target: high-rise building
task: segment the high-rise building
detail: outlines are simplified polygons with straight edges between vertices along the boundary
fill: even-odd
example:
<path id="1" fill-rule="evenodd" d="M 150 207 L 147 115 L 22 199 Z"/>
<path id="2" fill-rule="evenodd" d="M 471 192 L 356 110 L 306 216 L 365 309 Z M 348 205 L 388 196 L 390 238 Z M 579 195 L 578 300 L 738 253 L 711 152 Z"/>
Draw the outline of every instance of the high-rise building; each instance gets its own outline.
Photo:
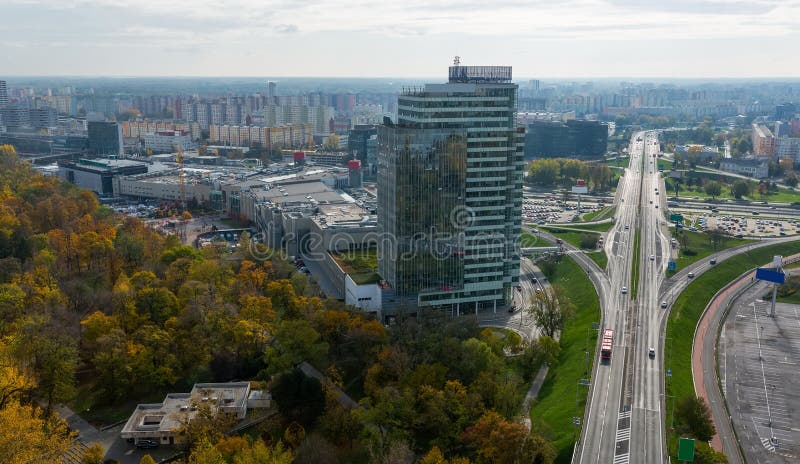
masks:
<path id="1" fill-rule="evenodd" d="M 116 122 L 94 121 L 88 121 L 88 142 L 89 148 L 95 155 L 112 156 L 121 156 L 124 154 L 123 147 L 122 127 Z"/>
<path id="2" fill-rule="evenodd" d="M 8 104 L 8 97 L 7 84 L 5 80 L 0 80 L 0 108 L 2 108 Z"/>
<path id="3" fill-rule="evenodd" d="M 756 156 L 773 156 L 775 145 L 775 139 L 773 134 L 768 127 L 762 124 L 752 123 L 752 135 L 751 135 L 754 154 Z"/>
<path id="4" fill-rule="evenodd" d="M 398 116 L 396 124 L 387 119 L 378 129 L 378 178 L 379 272 L 388 286 L 383 310 L 413 306 L 445 307 L 456 313 L 498 308 L 510 304 L 513 289 L 518 285 L 520 265 L 519 250 L 521 219 L 524 132 L 515 124 L 518 86 L 511 82 L 511 67 L 453 66 L 449 70 L 449 82 L 445 84 L 426 84 L 424 88 L 404 90 L 398 98 Z"/>

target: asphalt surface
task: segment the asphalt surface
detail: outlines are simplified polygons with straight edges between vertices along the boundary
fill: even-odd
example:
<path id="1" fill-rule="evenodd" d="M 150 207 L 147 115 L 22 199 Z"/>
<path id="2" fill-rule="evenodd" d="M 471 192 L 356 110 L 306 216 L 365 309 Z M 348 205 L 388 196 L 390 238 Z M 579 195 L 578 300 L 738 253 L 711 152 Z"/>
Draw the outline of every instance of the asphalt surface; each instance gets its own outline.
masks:
<path id="1" fill-rule="evenodd" d="M 639 225 L 640 199 L 643 195 L 643 185 L 651 185 L 642 182 L 643 158 L 658 148 L 650 137 L 641 132 L 633 135 L 629 148 L 630 164 L 617 187 L 617 222 L 607 235 L 604 246 L 608 256 L 607 277 L 598 289 L 603 315 L 601 330 L 613 329 L 615 333 L 611 362 L 596 362 L 590 388 L 590 398 L 581 433 L 581 440 L 573 458 L 574 463 L 626 463 L 631 461 L 633 435 L 636 431 L 633 426 L 638 418 L 632 409 L 632 397 L 635 382 L 633 376 L 634 372 L 627 361 L 633 355 L 629 349 L 635 344 L 631 314 L 633 310 L 633 303 L 630 298 L 630 288 L 623 294 L 623 287 L 631 287 L 631 273 L 635 230 Z M 647 246 L 649 239 L 644 232 L 641 236 L 643 250 L 655 250 L 656 245 Z M 658 177 L 658 171 L 652 168 L 647 175 Z M 640 287 L 640 294 L 645 295 L 646 289 Z M 643 215 L 642 224 L 649 223 Z M 651 230 L 650 239 L 657 237 Z M 643 259 L 649 259 L 648 255 L 642 253 Z"/>
<path id="2" fill-rule="evenodd" d="M 774 317 L 770 316 L 771 301 L 762 297 L 771 290 L 771 284 L 758 282 L 734 301 L 718 341 L 720 382 L 723 386 L 731 416 L 747 462 L 756 463 L 800 463 L 800 390 L 796 387 L 800 382 L 800 360 L 800 306 L 778 303 Z"/>

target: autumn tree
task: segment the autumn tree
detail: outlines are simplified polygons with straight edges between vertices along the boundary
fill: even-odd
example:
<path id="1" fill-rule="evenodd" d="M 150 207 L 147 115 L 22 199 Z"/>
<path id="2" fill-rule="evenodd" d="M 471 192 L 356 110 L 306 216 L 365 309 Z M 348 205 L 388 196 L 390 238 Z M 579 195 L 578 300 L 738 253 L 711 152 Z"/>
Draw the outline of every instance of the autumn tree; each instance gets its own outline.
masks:
<path id="1" fill-rule="evenodd" d="M 82 464 L 102 464 L 105 456 L 105 451 L 102 445 L 96 443 L 89 446 L 86 450 L 81 460 Z"/>
<path id="2" fill-rule="evenodd" d="M 60 456 L 71 447 L 75 433 L 71 432 L 64 421 L 54 416 L 47 417 L 43 412 L 32 406 L 20 404 L 13 399 L 0 409 L 0 453 L 5 464 L 25 464 L 35 462 L 57 462 Z"/>

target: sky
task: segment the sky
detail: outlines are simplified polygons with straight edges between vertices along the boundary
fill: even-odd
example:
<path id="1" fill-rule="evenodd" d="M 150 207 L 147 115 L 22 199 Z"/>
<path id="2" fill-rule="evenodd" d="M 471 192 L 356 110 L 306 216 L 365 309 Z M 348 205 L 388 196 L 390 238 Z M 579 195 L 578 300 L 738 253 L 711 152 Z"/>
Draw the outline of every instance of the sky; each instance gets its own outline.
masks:
<path id="1" fill-rule="evenodd" d="M 515 78 L 571 78 L 626 77 L 699 78 L 800 77 L 800 0 L 259 0 L 0 0 L 0 76 L 221 76 L 416 77 L 443 76 L 456 55 L 464 65 L 513 65 Z"/>

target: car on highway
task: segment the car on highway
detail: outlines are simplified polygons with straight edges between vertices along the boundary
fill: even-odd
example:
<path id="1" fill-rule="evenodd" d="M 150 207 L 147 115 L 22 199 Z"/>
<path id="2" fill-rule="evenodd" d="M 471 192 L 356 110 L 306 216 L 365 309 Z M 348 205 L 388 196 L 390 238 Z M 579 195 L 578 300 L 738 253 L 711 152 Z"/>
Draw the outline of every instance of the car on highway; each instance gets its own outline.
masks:
<path id="1" fill-rule="evenodd" d="M 655 255 L 650 255 L 650 260 L 653 261 L 655 260 Z"/>
<path id="2" fill-rule="evenodd" d="M 688 274 L 688 278 L 692 278 L 696 275 L 692 272 L 689 272 Z"/>
<path id="3" fill-rule="evenodd" d="M 621 290 L 622 295 L 623 294 L 627 294 L 627 287 L 625 286 L 623 286 Z"/>
<path id="4" fill-rule="evenodd" d="M 625 230 L 629 230 L 629 225 L 625 225 L 624 228 Z"/>
<path id="5" fill-rule="evenodd" d="M 650 347 L 648 351 L 648 355 L 651 359 L 655 357 L 655 349 L 652 347 Z"/>
<path id="6" fill-rule="evenodd" d="M 717 261 L 716 259 L 712 259 L 708 262 L 712 265 L 714 265 L 718 262 Z"/>
<path id="7" fill-rule="evenodd" d="M 667 307 L 668 306 L 666 301 L 662 301 L 661 303 L 661 307 L 662 309 L 666 309 Z"/>

